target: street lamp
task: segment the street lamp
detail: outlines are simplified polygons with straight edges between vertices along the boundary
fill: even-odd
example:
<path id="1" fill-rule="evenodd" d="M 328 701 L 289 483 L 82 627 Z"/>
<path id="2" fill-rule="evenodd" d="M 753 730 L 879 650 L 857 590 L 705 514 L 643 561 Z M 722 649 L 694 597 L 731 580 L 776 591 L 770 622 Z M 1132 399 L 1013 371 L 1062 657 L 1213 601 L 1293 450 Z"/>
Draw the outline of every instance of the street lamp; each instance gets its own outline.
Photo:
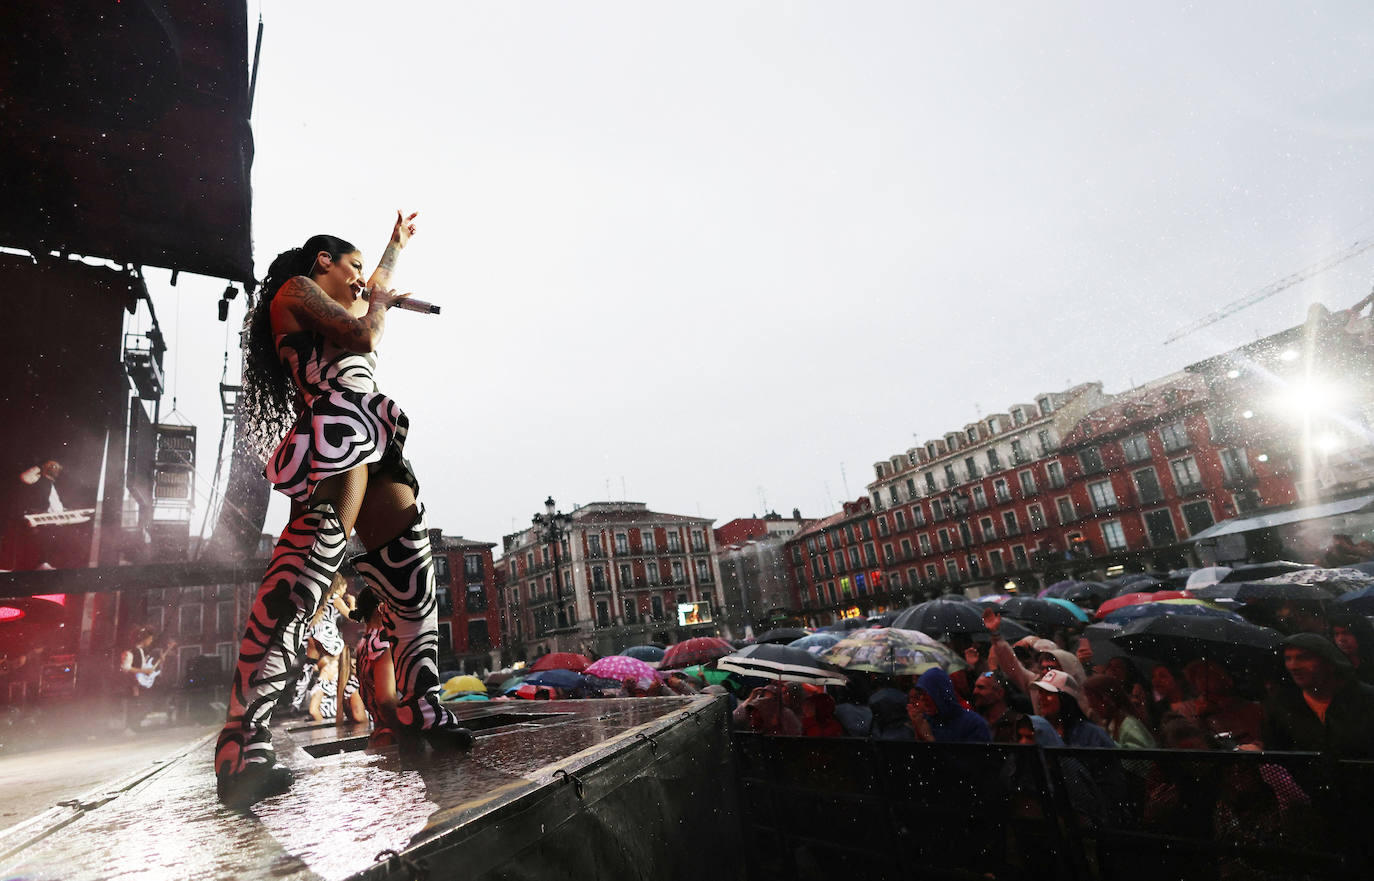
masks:
<path id="1" fill-rule="evenodd" d="M 572 523 L 572 516 L 556 510 L 556 503 L 550 495 L 545 502 L 545 513 L 532 516 L 532 522 L 538 529 L 538 536 L 541 541 L 553 544 L 553 561 L 558 627 L 562 629 L 568 626 L 567 614 L 564 605 L 564 599 L 560 568 L 560 550 L 562 541 L 567 529 Z"/>

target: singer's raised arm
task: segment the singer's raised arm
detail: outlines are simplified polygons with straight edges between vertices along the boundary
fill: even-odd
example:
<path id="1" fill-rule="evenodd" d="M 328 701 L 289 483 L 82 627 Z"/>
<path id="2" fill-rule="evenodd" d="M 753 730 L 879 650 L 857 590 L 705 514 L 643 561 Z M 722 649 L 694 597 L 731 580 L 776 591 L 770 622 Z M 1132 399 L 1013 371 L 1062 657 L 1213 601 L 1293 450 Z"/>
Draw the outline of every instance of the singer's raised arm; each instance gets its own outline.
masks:
<path id="1" fill-rule="evenodd" d="M 377 267 L 369 278 L 368 289 L 375 289 L 379 287 L 390 288 L 392 275 L 401 250 L 408 244 L 408 240 L 415 233 L 416 227 L 414 221 L 419 213 L 412 213 L 408 217 L 398 210 L 395 224 L 390 238 Z"/>

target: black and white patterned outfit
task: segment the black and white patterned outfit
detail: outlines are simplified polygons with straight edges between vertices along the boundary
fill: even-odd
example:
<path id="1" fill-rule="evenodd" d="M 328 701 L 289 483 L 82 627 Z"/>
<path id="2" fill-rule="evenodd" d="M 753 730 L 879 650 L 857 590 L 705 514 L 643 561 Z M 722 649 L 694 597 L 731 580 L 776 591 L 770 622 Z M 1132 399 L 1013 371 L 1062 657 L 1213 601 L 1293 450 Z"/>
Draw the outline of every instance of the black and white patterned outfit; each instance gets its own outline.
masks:
<path id="1" fill-rule="evenodd" d="M 343 558 L 347 538 L 332 503 L 312 505 L 286 525 L 252 609 L 235 670 L 226 721 L 217 743 L 214 765 L 221 783 L 255 764 L 276 765 L 269 726 L 272 708 L 301 661 L 310 622 Z M 372 473 L 384 470 L 411 487 L 418 497 L 419 485 L 403 452 L 409 421 L 398 405 L 378 391 L 373 375 L 375 356 L 345 350 L 313 332 L 303 331 L 277 335 L 277 352 L 306 405 L 271 457 L 265 472 L 275 488 L 297 501 L 308 502 L 320 481 L 366 464 Z M 356 568 L 384 600 L 384 637 L 394 653 L 398 699 L 397 718 L 404 729 L 419 730 L 459 728 L 456 718 L 439 704 L 437 609 L 431 552 L 422 508 L 413 525 L 398 537 L 354 560 Z"/>
<path id="2" fill-rule="evenodd" d="M 330 342 L 318 333 L 299 331 L 277 336 L 277 348 L 284 367 L 302 394 L 306 405 L 269 459 L 265 473 L 276 489 L 297 501 L 307 501 L 320 481 L 366 463 L 372 472 L 389 468 L 418 495 L 418 483 L 403 451 L 410 421 L 398 405 L 378 390 L 373 376 L 376 360 L 374 355 L 351 352 Z"/>

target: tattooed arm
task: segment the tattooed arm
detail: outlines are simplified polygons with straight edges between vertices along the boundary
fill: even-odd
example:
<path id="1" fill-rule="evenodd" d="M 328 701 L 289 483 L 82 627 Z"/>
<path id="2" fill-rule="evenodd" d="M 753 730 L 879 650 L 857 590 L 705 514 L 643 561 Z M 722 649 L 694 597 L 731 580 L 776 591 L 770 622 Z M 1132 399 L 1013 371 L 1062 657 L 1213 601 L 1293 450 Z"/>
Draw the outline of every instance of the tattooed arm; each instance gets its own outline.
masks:
<path id="1" fill-rule="evenodd" d="M 398 209 L 396 222 L 390 239 L 377 266 L 368 281 L 368 289 L 380 287 L 390 288 L 391 284 L 391 277 L 401 251 L 415 231 L 414 220 L 418 213 L 405 216 Z"/>
<path id="2" fill-rule="evenodd" d="M 383 334 L 386 311 L 396 297 L 394 292 L 383 288 L 375 288 L 369 292 L 366 313 L 356 317 L 343 306 L 331 298 L 314 281 L 302 276 L 296 276 L 287 281 L 276 295 L 276 301 L 289 311 L 302 328 L 315 331 L 340 347 L 356 352 L 367 353 L 374 351 Z"/>

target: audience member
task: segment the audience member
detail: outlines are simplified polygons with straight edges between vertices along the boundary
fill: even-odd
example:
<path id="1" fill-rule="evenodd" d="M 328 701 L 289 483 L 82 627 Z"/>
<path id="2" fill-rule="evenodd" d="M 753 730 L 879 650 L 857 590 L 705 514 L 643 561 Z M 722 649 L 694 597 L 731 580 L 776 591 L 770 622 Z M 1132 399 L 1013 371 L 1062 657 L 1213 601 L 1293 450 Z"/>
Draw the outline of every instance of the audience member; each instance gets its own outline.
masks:
<path id="1" fill-rule="evenodd" d="M 956 693 L 950 676 L 942 669 L 934 668 L 921 675 L 914 688 L 909 691 L 907 709 L 916 739 L 921 741 L 954 742 L 989 742 L 993 739 L 988 724 L 983 717 L 966 707 Z"/>
<path id="2" fill-rule="evenodd" d="M 1315 633 L 1298 633 L 1283 640 L 1283 661 L 1292 685 L 1276 689 L 1266 701 L 1263 747 L 1270 750 L 1306 750 L 1328 752 L 1338 758 L 1374 759 L 1374 687 L 1358 681 L 1346 656 L 1328 639 Z"/>

